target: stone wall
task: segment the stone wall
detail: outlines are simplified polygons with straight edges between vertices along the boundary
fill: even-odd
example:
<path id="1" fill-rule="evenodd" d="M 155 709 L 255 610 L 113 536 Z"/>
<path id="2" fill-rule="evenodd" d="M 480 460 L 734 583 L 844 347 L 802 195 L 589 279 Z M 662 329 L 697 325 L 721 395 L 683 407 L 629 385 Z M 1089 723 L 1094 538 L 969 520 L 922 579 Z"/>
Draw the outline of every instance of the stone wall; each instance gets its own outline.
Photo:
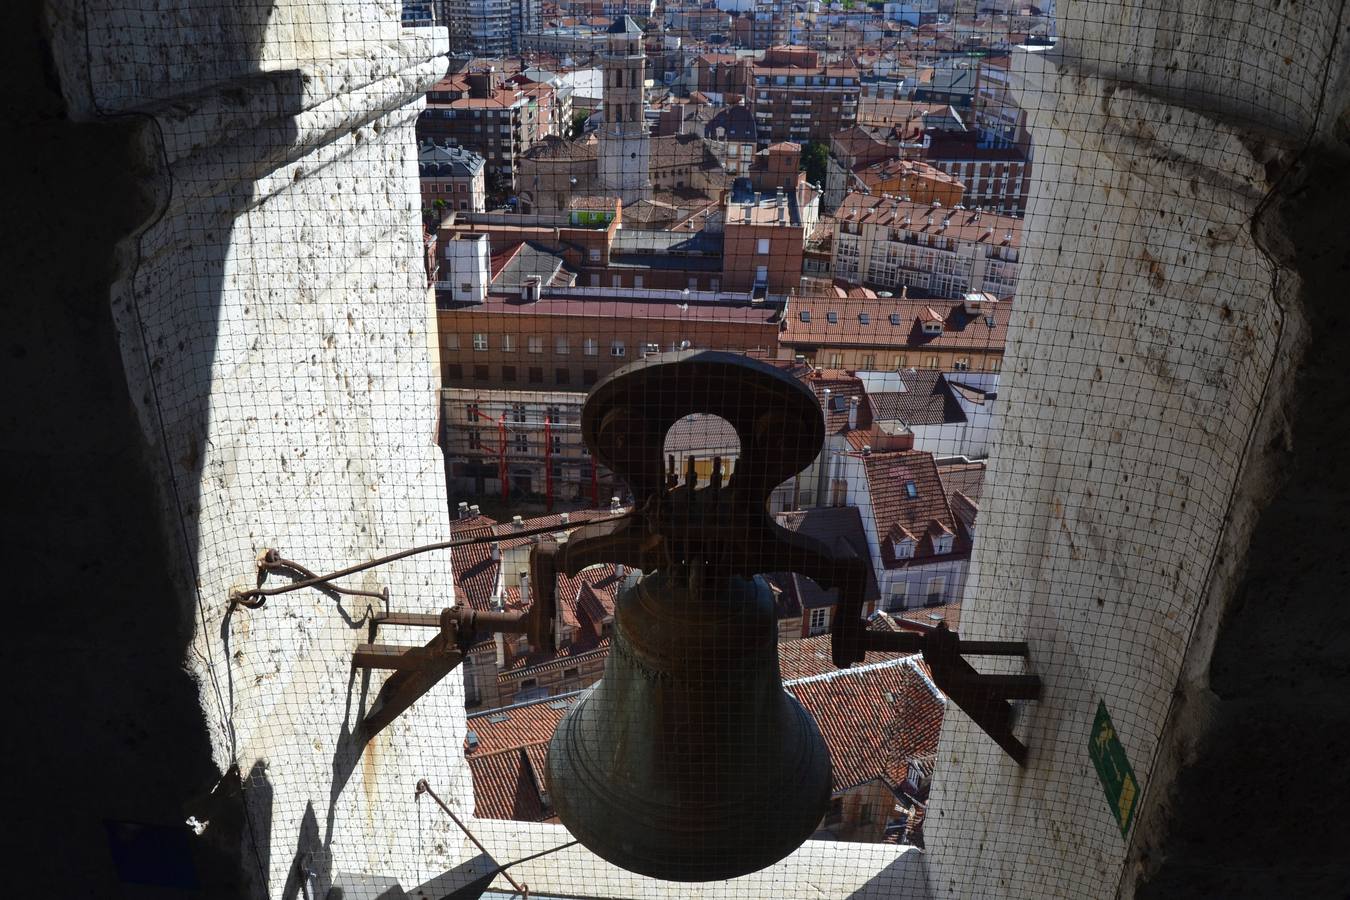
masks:
<path id="1" fill-rule="evenodd" d="M 1296 270 L 1272 253 L 1259 226 L 1263 209 L 1305 143 L 1328 130 L 1319 108 L 1344 109 L 1344 50 L 1331 60 L 1337 7 L 1326 3 L 1287 12 L 1273 4 L 1199 4 L 1177 12 L 1076 2 L 1061 7 L 1058 49 L 1016 57 L 1014 71 L 1038 156 L 1038 173 L 1024 231 L 1024 267 L 1004 364 L 1001 440 L 992 454 L 981 505 L 980 530 L 962 622 L 963 636 L 1029 640 L 1031 670 L 1044 680 L 1043 698 L 1019 709 L 1015 730 L 1030 747 L 1028 765 L 1019 769 L 956 708 L 948 712 L 926 826 L 930 887 L 934 896 L 1098 897 L 1132 893 L 1167 820 L 1159 810 L 1209 721 L 1205 685 L 1216 630 L 1248 555 L 1253 524 L 1273 485 L 1271 460 L 1260 450 L 1278 438 L 1295 368 L 1307 339 Z M 1105 703 L 1143 792 L 1133 829 L 1123 838 L 1087 751 L 1098 702 Z"/>
<path id="2" fill-rule="evenodd" d="M 244 817 L 231 834 L 224 800 L 202 803 L 196 817 L 210 820 L 202 840 L 235 841 L 251 892 L 265 896 L 323 895 L 343 874 L 378 873 L 413 884 L 468 857 L 448 820 L 414 804 L 414 786 L 424 777 L 466 811 L 472 794 L 462 755 L 462 681 L 449 678 L 367 746 L 351 736 L 384 676 L 351 671 L 351 651 L 367 638 L 368 600 L 301 591 L 274 598 L 262 609 L 228 611 L 228 590 L 255 583 L 258 552 L 270 546 L 320 572 L 448 536 L 448 509 L 436 437 L 438 368 L 426 330 L 433 317 L 422 261 L 414 122 L 424 93 L 444 72 L 445 40 L 430 29 L 401 30 L 398 2 L 53 2 L 44 11 L 68 120 L 134 125 L 122 144 L 142 168 L 119 177 L 145 208 L 139 225 L 108 238 L 121 265 L 103 290 L 139 441 L 145 464 L 139 495 L 159 512 L 136 521 L 177 593 L 143 615 L 170 616 L 183 635 L 178 664 L 195 682 L 198 708 L 149 737 L 147 752 L 172 757 L 177 746 L 207 746 L 216 774 L 238 773 Z M 431 612 L 453 602 L 448 553 L 422 556 L 350 578 L 351 587 L 391 590 L 394 609 Z M 150 623 L 142 640 L 155 647 L 160 628 Z M 417 634 L 383 636 L 392 642 L 422 643 Z M 166 808 L 179 826 L 192 810 Z M 114 145 L 94 142 L 85 148 L 97 156 Z"/>

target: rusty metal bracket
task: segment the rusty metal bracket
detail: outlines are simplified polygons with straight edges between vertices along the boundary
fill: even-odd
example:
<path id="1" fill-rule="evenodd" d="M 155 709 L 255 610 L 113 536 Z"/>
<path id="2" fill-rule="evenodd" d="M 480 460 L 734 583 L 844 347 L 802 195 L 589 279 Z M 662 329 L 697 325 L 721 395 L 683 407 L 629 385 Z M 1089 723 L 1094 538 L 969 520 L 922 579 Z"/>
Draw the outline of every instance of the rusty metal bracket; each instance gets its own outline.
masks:
<path id="1" fill-rule="evenodd" d="M 896 632 L 864 632 L 867 650 L 921 653 L 931 672 L 938 688 L 958 706 L 1018 764 L 1025 767 L 1028 748 L 1013 735 L 1011 728 L 1012 700 L 1038 700 L 1042 691 L 1039 676 L 1027 674 L 991 675 L 979 673 L 962 655 L 1029 656 L 1028 644 L 1018 641 L 977 641 L 963 640 L 942 622 L 932 627 L 909 622 L 915 630 Z"/>
<path id="2" fill-rule="evenodd" d="M 396 612 L 376 613 L 371 624 L 370 642 L 357 645 L 352 658 L 353 668 L 394 670 L 381 688 L 372 707 L 359 725 L 361 735 L 367 739 L 378 733 L 459 665 L 474 644 L 491 634 L 528 634 L 539 629 L 537 612 L 482 612 L 461 606 L 453 606 L 434 614 Z M 422 646 L 404 646 L 375 643 L 380 626 L 391 627 L 436 628 L 439 632 Z"/>

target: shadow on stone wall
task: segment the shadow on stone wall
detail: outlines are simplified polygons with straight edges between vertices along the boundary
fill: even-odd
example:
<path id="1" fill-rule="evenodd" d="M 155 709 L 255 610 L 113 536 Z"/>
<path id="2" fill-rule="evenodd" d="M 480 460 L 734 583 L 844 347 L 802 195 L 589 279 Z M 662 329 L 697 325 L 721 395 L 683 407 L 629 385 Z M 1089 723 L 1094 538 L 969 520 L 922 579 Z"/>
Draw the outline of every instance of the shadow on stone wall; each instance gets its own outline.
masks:
<path id="1" fill-rule="evenodd" d="M 177 468 L 179 486 L 198 484 L 201 459 L 166 461 L 163 447 L 147 444 L 130 394 L 109 296 L 116 281 L 130 277 L 137 263 L 137 235 L 159 216 L 168 173 L 143 148 L 157 146 L 154 125 L 145 115 L 76 122 L 67 111 L 46 26 L 50 0 L 24 0 L 7 6 L 5 116 L 19 140 L 9 140 L 12 180 L 3 229 L 10 265 L 6 267 L 7 320 L 0 372 L 8 399 L 0 448 L 9 487 L 3 515 L 8 557 L 19 563 L 7 597 L 23 630 L 9 640 L 11 719 L 4 791 L 12 858 L 24 860 L 7 886 L 12 896 L 238 897 L 250 891 L 248 871 L 267 870 L 265 838 L 246 850 L 238 772 L 222 777 L 213 756 L 197 684 L 184 667 L 199 610 L 192 586 L 179 583 L 177 567 L 195 555 L 199 535 L 184 521 L 164 523 L 162 508 L 199 509 L 197 496 L 163 496 L 164 471 Z M 180 288 L 194 291 L 191 341 L 151 353 L 196 355 L 190 383 L 181 387 L 185 420 L 205 423 L 225 249 L 223 244 L 179 267 Z M 210 36 L 246 69 L 255 69 L 272 3 L 235 4 L 230 27 Z M 219 0 L 178 3 L 178 21 L 208 21 Z M 181 85 L 150 85 L 159 100 L 171 99 Z M 282 79 L 299 103 L 299 74 L 289 73 Z M 191 815 L 207 826 L 199 837 L 185 823 Z M 267 781 L 257 767 L 249 776 L 253 791 Z M 268 834 L 270 822 L 253 822 L 255 836 Z M 95 4 L 89 15 L 124 4 Z M 181 45 L 206 39 L 183 32 Z M 216 703 L 213 685 L 199 691 Z"/>

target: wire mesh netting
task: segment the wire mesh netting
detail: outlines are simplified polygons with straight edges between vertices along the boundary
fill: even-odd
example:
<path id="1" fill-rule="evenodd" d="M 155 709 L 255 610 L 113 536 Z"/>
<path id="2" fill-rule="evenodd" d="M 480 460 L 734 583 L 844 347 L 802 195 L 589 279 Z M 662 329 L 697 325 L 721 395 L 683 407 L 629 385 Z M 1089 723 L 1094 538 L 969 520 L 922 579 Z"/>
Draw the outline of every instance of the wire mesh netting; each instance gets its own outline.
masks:
<path id="1" fill-rule="evenodd" d="M 116 305 L 130 383 L 171 478 L 168 499 L 197 606 L 190 654 L 218 768 L 238 773 L 246 814 L 240 835 L 252 890 L 266 896 L 398 896 L 671 897 L 1110 896 L 1121 883 L 1190 642 L 1223 559 L 1225 520 L 1287 328 L 1279 270 L 1254 228 L 1278 178 L 1249 136 L 1295 151 L 1318 130 L 1339 11 L 1280 13 L 1253 3 L 1183 10 L 1076 3 L 447 0 L 134 4 L 88 0 L 79 62 L 95 112 L 144 118 L 164 196 Z"/>

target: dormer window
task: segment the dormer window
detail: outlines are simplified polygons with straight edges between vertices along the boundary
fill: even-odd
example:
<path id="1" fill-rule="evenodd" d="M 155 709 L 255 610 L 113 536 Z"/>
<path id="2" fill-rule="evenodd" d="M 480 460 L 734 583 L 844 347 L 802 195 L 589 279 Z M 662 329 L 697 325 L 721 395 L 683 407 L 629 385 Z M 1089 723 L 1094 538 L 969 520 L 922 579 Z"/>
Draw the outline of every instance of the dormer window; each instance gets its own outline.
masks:
<path id="1" fill-rule="evenodd" d="M 948 534 L 943 534 L 934 537 L 933 541 L 934 551 L 935 554 L 946 554 L 952 552 L 953 540 L 954 535 Z"/>
<path id="2" fill-rule="evenodd" d="M 870 325 L 870 315 L 867 313 L 860 313 L 858 316 L 859 324 L 864 325 Z"/>
<path id="3" fill-rule="evenodd" d="M 915 541 L 911 538 L 905 537 L 893 542 L 893 550 L 896 559 L 909 559 L 914 557 Z"/>
<path id="4" fill-rule="evenodd" d="M 943 333 L 943 324 L 939 321 L 928 321 L 923 324 L 923 332 L 926 334 L 939 335 Z"/>
<path id="5" fill-rule="evenodd" d="M 892 326 L 896 326 L 900 325 L 900 315 L 897 313 L 891 313 L 889 316 L 889 321 Z"/>

